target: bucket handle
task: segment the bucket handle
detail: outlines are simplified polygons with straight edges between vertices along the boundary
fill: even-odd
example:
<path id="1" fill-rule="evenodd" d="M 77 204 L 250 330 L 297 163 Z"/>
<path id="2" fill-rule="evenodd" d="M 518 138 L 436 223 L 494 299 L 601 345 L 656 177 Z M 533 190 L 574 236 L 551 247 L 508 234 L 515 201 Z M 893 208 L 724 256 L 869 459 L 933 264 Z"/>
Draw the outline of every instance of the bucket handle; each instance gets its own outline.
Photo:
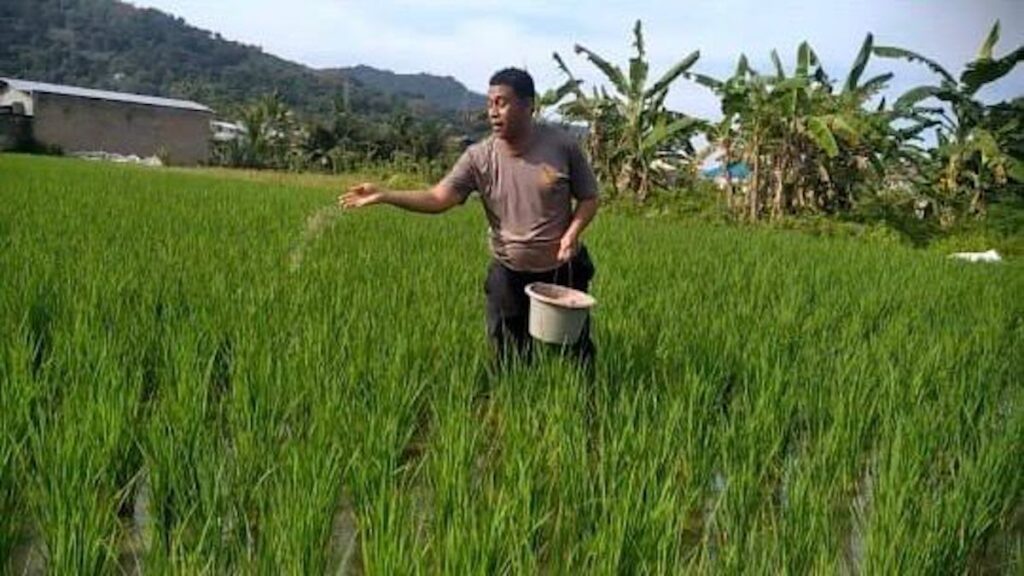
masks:
<path id="1" fill-rule="evenodd" d="M 573 283 L 573 261 L 577 255 L 575 254 L 567 261 L 566 268 L 568 279 L 568 284 L 570 288 L 574 288 Z M 558 273 L 561 267 L 555 269 L 555 272 L 553 280 L 556 285 L 559 275 Z"/>

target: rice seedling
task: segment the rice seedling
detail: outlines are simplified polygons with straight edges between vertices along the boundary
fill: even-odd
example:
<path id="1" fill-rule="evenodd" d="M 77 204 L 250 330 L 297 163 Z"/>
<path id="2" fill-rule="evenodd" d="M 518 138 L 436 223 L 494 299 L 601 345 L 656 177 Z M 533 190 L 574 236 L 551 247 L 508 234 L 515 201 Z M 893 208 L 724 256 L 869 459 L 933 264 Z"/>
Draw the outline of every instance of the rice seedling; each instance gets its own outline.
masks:
<path id="1" fill-rule="evenodd" d="M 947 572 L 1020 570 L 1024 395 L 1024 268 L 1012 261 L 993 266 L 967 266 L 933 254 L 854 240 L 603 215 L 586 238 L 597 265 L 594 322 L 599 358 L 592 378 L 546 349 L 533 363 L 493 373 L 484 339 L 482 281 L 487 258 L 483 219 L 473 203 L 441 219 L 378 211 L 346 215 L 332 208 L 334 191 L 290 182 L 14 156 L 0 156 L 0 548 L 8 571 L 18 571 L 15 549 L 33 547 L 51 572 L 117 572 L 130 542 L 144 572 L 536 573 Z"/>

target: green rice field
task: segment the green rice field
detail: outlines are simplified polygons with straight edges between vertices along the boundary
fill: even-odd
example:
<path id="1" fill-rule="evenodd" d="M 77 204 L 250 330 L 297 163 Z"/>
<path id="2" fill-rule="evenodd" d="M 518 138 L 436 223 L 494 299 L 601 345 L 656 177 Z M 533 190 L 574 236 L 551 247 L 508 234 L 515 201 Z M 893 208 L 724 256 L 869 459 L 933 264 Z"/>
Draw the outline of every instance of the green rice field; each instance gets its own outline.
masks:
<path id="1" fill-rule="evenodd" d="M 765 229 L 704 225 L 602 213 L 585 236 L 598 270 L 592 285 L 597 366 L 592 379 L 554 353 L 498 374 L 491 371 L 484 327 L 485 219 L 476 200 L 441 217 L 413 215 L 385 207 L 341 213 L 335 196 L 353 181 L 149 168 L 0 154 L 0 566 L 9 573 L 94 574 L 806 574 L 1021 574 L 1024 567 L 1024 264 L 965 264 L 922 250 Z"/>

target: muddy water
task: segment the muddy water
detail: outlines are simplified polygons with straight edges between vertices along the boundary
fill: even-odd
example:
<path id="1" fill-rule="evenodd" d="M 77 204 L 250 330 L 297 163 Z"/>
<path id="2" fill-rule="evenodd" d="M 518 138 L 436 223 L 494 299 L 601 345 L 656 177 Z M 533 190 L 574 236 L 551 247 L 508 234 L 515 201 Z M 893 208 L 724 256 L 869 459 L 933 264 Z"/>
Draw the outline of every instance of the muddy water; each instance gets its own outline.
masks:
<path id="1" fill-rule="evenodd" d="M 695 554 L 705 554 L 712 563 L 716 560 L 719 554 L 719 540 L 721 533 L 717 524 L 716 514 L 722 498 L 728 483 L 726 476 L 720 471 L 714 471 L 707 485 L 707 492 L 703 495 L 699 504 L 691 509 L 687 514 L 681 537 L 684 546 Z"/>
<path id="2" fill-rule="evenodd" d="M 30 576 L 40 576 L 46 574 L 45 544 L 37 531 L 33 530 L 26 534 L 24 539 L 15 547 L 9 560 L 9 568 L 11 574 Z"/>
<path id="3" fill-rule="evenodd" d="M 144 483 L 136 492 L 133 504 L 133 512 L 130 518 L 122 519 L 122 536 L 117 552 L 118 573 L 128 575 L 141 575 L 150 525 L 148 514 L 149 490 L 148 483 Z M 31 528 L 26 531 L 25 537 L 13 551 L 7 567 L 11 574 L 22 576 L 42 576 L 47 574 L 47 555 L 45 542 L 38 530 Z"/>
<path id="4" fill-rule="evenodd" d="M 1020 501 L 1017 505 L 1004 527 L 991 538 L 985 548 L 977 552 L 971 562 L 972 568 L 970 572 L 978 574 L 994 574 L 1024 573 L 1024 501 Z"/>
<path id="5" fill-rule="evenodd" d="M 844 542 L 844 557 L 846 574 L 854 575 L 861 574 L 863 567 L 866 550 L 864 541 L 865 537 L 866 523 L 872 507 L 874 488 L 874 481 L 873 476 L 869 470 L 864 470 L 857 482 L 852 504 L 852 514 L 849 527 Z"/>
<path id="6" fill-rule="evenodd" d="M 128 575 L 138 575 L 143 573 L 143 561 L 152 541 L 153 522 L 150 513 L 151 491 L 147 473 L 143 472 L 139 477 L 134 492 L 131 516 L 123 520 L 122 526 L 124 535 L 119 549 L 118 564 L 122 573 Z"/>
<path id="7" fill-rule="evenodd" d="M 144 562 L 153 534 L 153 523 L 149 512 L 151 494 L 148 478 L 143 472 L 134 491 L 131 515 L 122 519 L 122 537 L 118 551 L 118 567 L 121 574 L 138 575 L 144 573 Z M 352 504 L 348 499 L 342 499 L 334 514 L 328 544 L 328 574 L 339 576 L 363 576 L 363 566 L 357 520 Z M 1007 524 L 996 532 L 970 562 L 968 572 L 978 574 L 1005 574 L 1022 560 L 1018 549 L 1024 537 L 1024 502 L 1017 505 Z M 859 478 L 851 503 L 852 513 L 843 543 L 843 574 L 862 574 L 867 551 L 865 545 L 866 523 L 870 517 L 874 492 L 874 478 L 868 469 Z M 695 545 L 708 547 L 705 551 L 712 564 L 719 555 L 715 511 L 728 486 L 728 478 L 720 471 L 715 471 L 709 483 L 709 489 L 702 508 L 693 520 L 688 539 Z M 13 551 L 7 565 L 8 573 L 29 576 L 46 575 L 46 545 L 38 530 L 29 526 L 22 541 Z M 426 525 L 430 512 L 430 495 L 421 488 L 412 487 L 416 491 L 413 521 L 422 526 Z"/>
<path id="8" fill-rule="evenodd" d="M 143 473 L 135 490 L 131 516 L 123 521 L 124 538 L 119 551 L 118 565 L 122 574 L 131 575 L 143 574 L 144 560 L 152 541 L 154 527 L 150 512 L 151 492 L 147 474 Z M 339 576 L 359 576 L 363 574 L 357 524 L 354 510 L 347 499 L 343 499 L 334 514 L 328 549 L 328 574 Z M 45 574 L 45 563 L 41 555 L 37 553 L 37 571 L 28 574 Z"/>
<path id="9" fill-rule="evenodd" d="M 328 544 L 329 558 L 329 574 L 340 576 L 361 576 L 363 573 L 358 531 L 354 510 L 348 500 L 343 500 L 334 514 L 330 539 Z"/>

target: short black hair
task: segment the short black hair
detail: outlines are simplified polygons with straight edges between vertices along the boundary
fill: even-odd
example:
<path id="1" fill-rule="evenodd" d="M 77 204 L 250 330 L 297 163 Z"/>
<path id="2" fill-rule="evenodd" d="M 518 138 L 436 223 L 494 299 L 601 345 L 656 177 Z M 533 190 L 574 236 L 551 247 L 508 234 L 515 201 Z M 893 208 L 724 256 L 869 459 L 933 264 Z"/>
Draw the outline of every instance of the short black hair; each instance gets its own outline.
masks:
<path id="1" fill-rule="evenodd" d="M 521 69 L 510 67 L 498 71 L 491 76 L 489 83 L 490 86 L 496 86 L 500 85 L 509 86 L 520 99 L 534 100 L 536 96 L 534 82 L 529 73 Z"/>

